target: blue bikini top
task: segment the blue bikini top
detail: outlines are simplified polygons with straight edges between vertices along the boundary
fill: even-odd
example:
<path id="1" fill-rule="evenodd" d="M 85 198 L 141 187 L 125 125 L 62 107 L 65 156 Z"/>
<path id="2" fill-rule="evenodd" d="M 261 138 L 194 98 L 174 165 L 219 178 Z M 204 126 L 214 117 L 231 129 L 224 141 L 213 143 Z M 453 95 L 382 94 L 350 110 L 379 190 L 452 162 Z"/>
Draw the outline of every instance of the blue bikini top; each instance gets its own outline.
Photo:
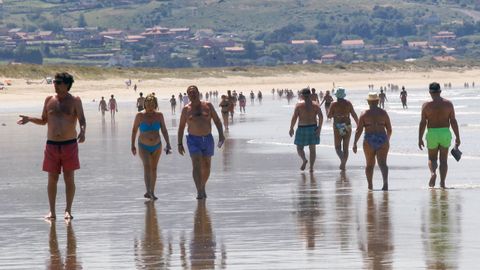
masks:
<path id="1" fill-rule="evenodd" d="M 160 122 L 153 122 L 150 124 L 146 122 L 141 122 L 139 126 L 139 127 L 141 133 L 145 132 L 154 131 L 159 131 L 161 127 L 161 126 Z"/>

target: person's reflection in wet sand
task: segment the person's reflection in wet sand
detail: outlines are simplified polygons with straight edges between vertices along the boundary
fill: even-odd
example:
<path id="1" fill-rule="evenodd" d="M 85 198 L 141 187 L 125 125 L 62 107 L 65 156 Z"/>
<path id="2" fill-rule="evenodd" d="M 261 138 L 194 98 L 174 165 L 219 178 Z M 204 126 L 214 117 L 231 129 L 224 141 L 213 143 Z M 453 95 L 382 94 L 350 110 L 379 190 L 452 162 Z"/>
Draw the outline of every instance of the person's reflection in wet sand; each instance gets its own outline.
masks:
<path id="1" fill-rule="evenodd" d="M 352 200 L 352 193 L 351 184 L 347 176 L 345 171 L 341 171 L 338 179 L 336 182 L 335 205 L 335 211 L 337 218 L 337 226 L 338 238 L 341 250 L 345 250 L 349 248 L 349 244 L 352 234 L 353 215 Z"/>
<path id="2" fill-rule="evenodd" d="M 182 232 L 182 234 L 180 238 L 180 255 L 181 265 L 183 269 L 188 269 L 188 265 L 186 251 L 185 242 L 186 244 L 185 236 Z"/>
<path id="3" fill-rule="evenodd" d="M 55 221 L 49 221 L 50 225 L 49 242 L 50 257 L 47 265 L 47 269 L 51 270 L 55 270 L 64 269 L 71 270 L 82 269 L 81 263 L 77 260 L 76 247 L 77 249 L 76 241 L 75 232 L 74 234 L 73 226 L 71 222 L 66 222 L 66 229 L 67 237 L 66 250 L 65 263 L 63 263 L 61 253 L 58 246 L 58 242 L 56 230 L 56 225 Z"/>
<path id="4" fill-rule="evenodd" d="M 102 134 L 103 135 L 105 135 L 107 131 L 105 118 L 102 118 L 101 126 Z"/>
<path id="5" fill-rule="evenodd" d="M 177 119 L 176 118 L 172 118 L 171 121 L 171 127 L 173 128 L 178 126 L 177 123 Z"/>
<path id="6" fill-rule="evenodd" d="M 163 255 L 163 251 L 164 247 L 162 241 L 160 229 L 158 224 L 157 215 L 154 202 L 153 201 L 149 201 L 145 203 L 146 208 L 145 217 L 145 226 L 142 238 L 142 240 L 135 239 L 134 245 L 135 259 L 137 269 L 161 269 L 165 268 L 165 261 Z"/>
<path id="7" fill-rule="evenodd" d="M 390 219 L 388 193 L 384 192 L 380 195 L 382 198 L 377 207 L 375 203 L 373 192 L 369 192 L 367 196 L 367 205 L 365 230 L 358 230 L 365 235 L 359 235 L 359 247 L 364 257 L 365 267 L 367 269 L 392 269 L 392 265 L 393 261 L 392 257 L 393 249 L 392 225 Z"/>
<path id="8" fill-rule="evenodd" d="M 448 190 L 431 190 L 431 195 L 429 208 L 424 210 L 422 214 L 422 238 L 425 252 L 426 264 L 426 269 L 458 269 L 458 264 L 459 245 L 461 230 L 460 218 L 461 214 L 461 206 L 456 197 L 448 198 Z"/>
<path id="9" fill-rule="evenodd" d="M 229 171 L 230 169 L 235 167 L 233 163 L 232 158 L 233 157 L 232 153 L 234 150 L 235 144 L 235 140 L 233 139 L 229 139 L 227 136 L 226 138 L 223 145 L 223 149 L 221 149 L 222 153 L 223 171 Z"/>
<path id="10" fill-rule="evenodd" d="M 114 120 L 112 123 L 111 121 L 111 135 L 112 137 L 116 137 L 117 133 L 117 129 L 118 129 L 117 125 Z"/>
<path id="11" fill-rule="evenodd" d="M 211 220 L 208 213 L 205 200 L 198 200 L 197 204 L 197 208 L 195 213 L 193 233 L 190 245 L 190 253 L 191 269 L 215 269 L 215 253 L 216 243 L 214 237 Z"/>
<path id="12" fill-rule="evenodd" d="M 314 174 L 310 173 L 308 177 L 305 173 L 301 173 L 301 180 L 299 184 L 298 191 L 297 217 L 300 236 L 306 240 L 306 248 L 314 251 L 316 243 L 316 236 L 322 234 L 321 230 L 318 226 L 318 219 L 324 216 L 325 212 L 321 208 L 323 204 L 322 199 L 322 194 L 318 192 L 317 183 Z"/>

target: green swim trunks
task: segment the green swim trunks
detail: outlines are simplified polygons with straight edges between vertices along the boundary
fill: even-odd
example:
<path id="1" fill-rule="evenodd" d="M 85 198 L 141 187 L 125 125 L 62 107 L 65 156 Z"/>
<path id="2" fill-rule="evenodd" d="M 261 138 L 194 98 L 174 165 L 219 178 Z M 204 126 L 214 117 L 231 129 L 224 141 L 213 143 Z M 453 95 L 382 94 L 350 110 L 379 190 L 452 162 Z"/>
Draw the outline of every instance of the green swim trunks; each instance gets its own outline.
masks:
<path id="1" fill-rule="evenodd" d="M 427 148 L 430 149 L 436 149 L 440 146 L 444 148 L 449 148 L 451 144 L 452 136 L 449 128 L 428 128 L 426 136 L 427 144 Z"/>

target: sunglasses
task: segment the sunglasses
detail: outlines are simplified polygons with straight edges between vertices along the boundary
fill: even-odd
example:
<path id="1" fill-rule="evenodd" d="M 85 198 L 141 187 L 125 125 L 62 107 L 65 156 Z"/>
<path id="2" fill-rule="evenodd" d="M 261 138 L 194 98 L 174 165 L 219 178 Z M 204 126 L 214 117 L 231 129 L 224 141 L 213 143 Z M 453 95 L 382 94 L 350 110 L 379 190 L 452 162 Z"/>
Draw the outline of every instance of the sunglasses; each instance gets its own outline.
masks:
<path id="1" fill-rule="evenodd" d="M 53 83 L 56 84 L 61 84 L 64 82 L 61 80 L 53 80 Z"/>

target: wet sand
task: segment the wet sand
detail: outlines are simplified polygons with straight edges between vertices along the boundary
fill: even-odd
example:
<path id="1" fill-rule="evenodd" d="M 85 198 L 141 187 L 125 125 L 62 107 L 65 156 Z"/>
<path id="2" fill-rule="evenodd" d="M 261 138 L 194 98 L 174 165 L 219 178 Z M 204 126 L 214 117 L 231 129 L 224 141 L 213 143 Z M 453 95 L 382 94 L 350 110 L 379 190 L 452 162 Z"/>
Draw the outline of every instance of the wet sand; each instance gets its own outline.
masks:
<path id="1" fill-rule="evenodd" d="M 390 168 L 390 192 L 381 192 L 380 170 L 374 170 L 374 192 L 368 192 L 365 178 L 363 153 L 351 154 L 346 173 L 338 171 L 339 162 L 334 152 L 331 122 L 324 124 L 314 173 L 299 172 L 300 162 L 288 132 L 293 103 L 289 105 L 285 99 L 272 98 L 270 92 L 264 91 L 264 104 L 251 106 L 247 101 L 247 114 L 242 116 L 237 112 L 223 149 L 216 150 L 212 165 L 212 172 L 207 188 L 208 200 L 196 201 L 190 159 L 177 153 L 162 157 L 159 163 L 156 202 L 146 202 L 144 198 L 143 172 L 140 159 L 130 153 L 130 134 L 135 111 L 133 101 L 119 101 L 120 110 L 114 123 L 107 114 L 104 121 L 97 110 L 98 103 L 84 102 L 87 119 L 86 142 L 80 146 L 81 169 L 76 174 L 77 191 L 73 207 L 74 220 L 68 225 L 61 218 L 49 225 L 42 217 L 49 210 L 46 190 L 47 176 L 41 169 L 46 132 L 46 127 L 32 125 L 20 126 L 15 124 L 18 112 L 40 115 L 41 106 L 0 108 L 0 135 L 0 206 L 0 269 L 207 269 L 474 269 L 480 261 L 478 257 L 480 237 L 477 232 L 480 225 L 478 210 L 480 199 L 479 171 L 480 149 L 477 139 L 480 111 L 478 89 L 456 89 L 444 91 L 444 95 L 455 103 L 461 133 L 463 157 L 459 164 L 450 157 L 447 185 L 454 188 L 445 190 L 428 190 L 427 152 L 416 149 L 420 105 L 428 97 L 426 91 L 409 88 L 409 110 L 403 110 L 397 93 L 386 93 L 390 101 L 387 106 L 393 125 L 393 135 L 388 163 Z M 171 116 L 166 99 L 161 99 L 160 108 L 165 114 L 172 145 L 177 145 L 176 134 L 179 116 Z M 367 107 L 364 101 L 367 90 L 354 89 L 346 93 L 359 112 Z M 64 183 L 60 180 L 57 198 L 57 210 L 59 217 L 65 205 Z"/>

